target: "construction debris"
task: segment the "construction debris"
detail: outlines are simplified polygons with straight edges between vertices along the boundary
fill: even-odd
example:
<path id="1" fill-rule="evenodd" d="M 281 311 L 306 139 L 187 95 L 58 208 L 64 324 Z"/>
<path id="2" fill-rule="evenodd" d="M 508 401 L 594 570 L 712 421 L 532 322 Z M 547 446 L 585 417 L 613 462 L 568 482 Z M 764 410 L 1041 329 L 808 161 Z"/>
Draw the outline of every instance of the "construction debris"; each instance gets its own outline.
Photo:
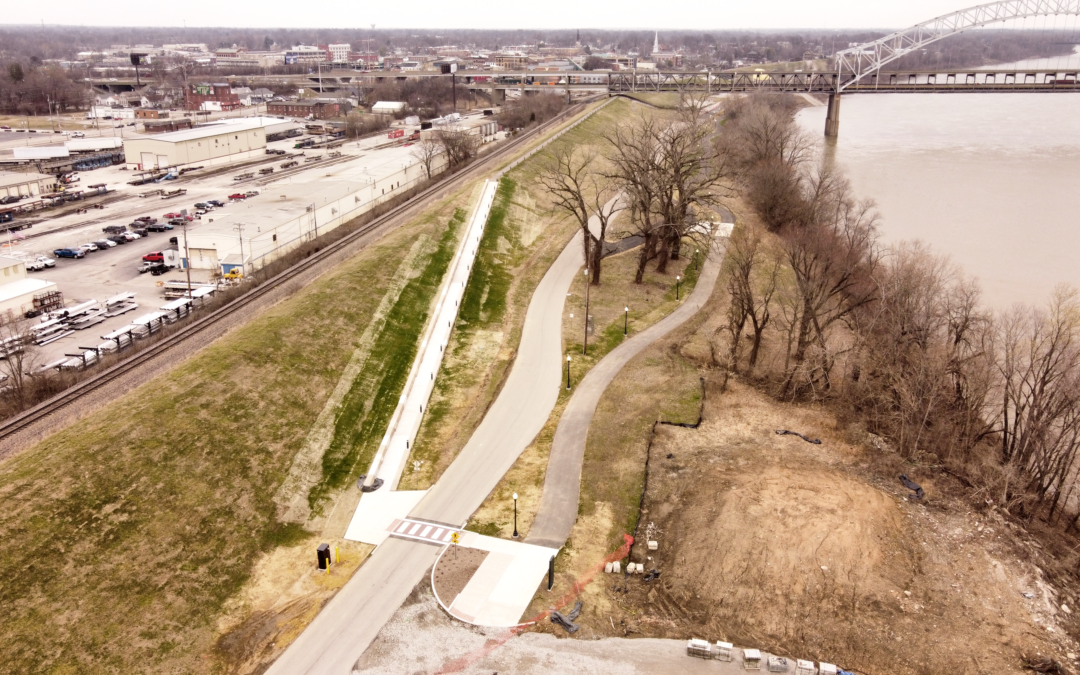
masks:
<path id="1" fill-rule="evenodd" d="M 805 441 L 812 444 L 821 445 L 821 439 L 812 439 L 800 433 L 788 430 L 776 430 L 776 435 L 793 435 L 797 436 L 801 438 Z"/>
<path id="2" fill-rule="evenodd" d="M 574 633 L 581 627 L 577 624 L 573 623 L 580 613 L 583 605 L 582 601 L 578 601 L 572 611 L 565 615 L 557 611 L 552 611 L 551 618 L 551 622 L 563 627 L 569 633 Z"/>
<path id="3" fill-rule="evenodd" d="M 900 482 L 909 489 L 915 492 L 914 498 L 918 500 L 923 498 L 925 493 L 922 487 L 916 483 L 910 480 L 906 474 L 901 474 L 899 477 Z"/>

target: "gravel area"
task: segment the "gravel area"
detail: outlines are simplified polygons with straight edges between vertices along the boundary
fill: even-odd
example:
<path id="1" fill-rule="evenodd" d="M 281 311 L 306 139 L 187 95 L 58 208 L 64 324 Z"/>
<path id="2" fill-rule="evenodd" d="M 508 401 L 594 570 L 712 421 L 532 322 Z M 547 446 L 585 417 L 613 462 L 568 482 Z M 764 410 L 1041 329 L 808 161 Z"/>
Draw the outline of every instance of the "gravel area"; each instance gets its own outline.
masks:
<path id="1" fill-rule="evenodd" d="M 704 673 L 727 675 L 744 672 L 738 658 L 731 662 L 708 661 L 687 656 L 685 640 L 607 638 L 599 640 L 581 640 L 529 632 L 519 634 L 503 629 L 485 629 L 464 624 L 449 617 L 437 603 L 426 580 L 416 588 L 356 664 L 354 671 L 365 675 L 418 675 L 432 673 L 551 675 L 554 671 L 578 675 L 647 675 L 674 675 Z M 789 658 L 790 672 L 794 672 L 794 663 Z"/>

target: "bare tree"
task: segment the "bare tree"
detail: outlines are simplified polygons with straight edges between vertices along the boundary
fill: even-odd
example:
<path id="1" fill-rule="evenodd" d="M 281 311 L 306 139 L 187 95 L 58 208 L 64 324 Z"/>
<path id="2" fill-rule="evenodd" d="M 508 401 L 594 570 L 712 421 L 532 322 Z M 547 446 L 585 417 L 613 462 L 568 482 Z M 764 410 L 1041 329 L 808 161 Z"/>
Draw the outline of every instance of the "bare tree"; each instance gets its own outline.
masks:
<path id="1" fill-rule="evenodd" d="M 728 290 L 731 297 L 726 328 L 732 336 L 728 366 L 734 372 L 738 372 L 739 352 L 743 333 L 749 321 L 752 332 L 748 369 L 752 372 L 758 361 L 764 333 L 770 322 L 773 298 L 777 290 L 782 262 L 781 256 L 770 249 L 763 233 L 758 228 L 745 224 L 738 227 L 732 232 L 724 259 Z"/>
<path id="2" fill-rule="evenodd" d="M 0 389 L 9 401 L 12 408 L 17 411 L 25 409 L 32 401 L 32 384 L 31 373 L 38 361 L 38 349 L 32 340 L 31 321 L 10 311 L 0 314 L 0 372 L 1 376 Z"/>
<path id="3" fill-rule="evenodd" d="M 433 164 L 438 155 L 442 153 L 442 145 L 436 141 L 430 138 L 423 138 L 413 147 L 412 154 L 424 167 L 427 179 L 431 180 Z"/>
<path id="4" fill-rule="evenodd" d="M 452 128 L 442 128 L 435 131 L 433 135 L 435 141 L 440 145 L 442 150 L 446 155 L 449 163 L 452 168 L 467 162 L 475 156 L 480 146 L 480 138 L 464 129 Z"/>
<path id="5" fill-rule="evenodd" d="M 601 279 L 601 264 L 608 226 L 616 214 L 624 208 L 615 183 L 595 170 L 596 153 L 590 150 L 579 150 L 569 144 L 559 143 L 547 152 L 540 169 L 538 179 L 551 196 L 556 207 L 572 216 L 578 223 L 583 235 L 583 254 L 586 266 L 592 271 L 591 284 L 598 285 Z M 595 233 L 590 226 L 590 221 L 595 217 L 597 226 Z"/>

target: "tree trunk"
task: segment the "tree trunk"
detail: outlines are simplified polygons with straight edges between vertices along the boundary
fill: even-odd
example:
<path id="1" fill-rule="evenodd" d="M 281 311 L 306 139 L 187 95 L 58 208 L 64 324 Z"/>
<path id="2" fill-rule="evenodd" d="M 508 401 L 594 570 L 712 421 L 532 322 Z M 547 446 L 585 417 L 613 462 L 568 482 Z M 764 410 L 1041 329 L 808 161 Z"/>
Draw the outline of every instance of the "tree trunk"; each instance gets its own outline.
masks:
<path id="1" fill-rule="evenodd" d="M 660 249 L 658 255 L 658 260 L 656 269 L 659 274 L 667 274 L 667 264 L 670 257 L 670 240 L 666 237 L 664 237 L 660 244 Z"/>
<path id="2" fill-rule="evenodd" d="M 634 283 L 639 284 L 643 283 L 643 277 L 647 263 L 652 258 L 651 251 L 654 245 L 654 241 L 655 235 L 651 233 L 645 235 L 645 241 L 641 249 Z"/>
<path id="3" fill-rule="evenodd" d="M 594 241 L 592 247 L 592 260 L 591 264 L 592 278 L 591 283 L 594 285 L 599 285 L 601 280 L 601 267 L 604 247 L 602 241 Z"/>

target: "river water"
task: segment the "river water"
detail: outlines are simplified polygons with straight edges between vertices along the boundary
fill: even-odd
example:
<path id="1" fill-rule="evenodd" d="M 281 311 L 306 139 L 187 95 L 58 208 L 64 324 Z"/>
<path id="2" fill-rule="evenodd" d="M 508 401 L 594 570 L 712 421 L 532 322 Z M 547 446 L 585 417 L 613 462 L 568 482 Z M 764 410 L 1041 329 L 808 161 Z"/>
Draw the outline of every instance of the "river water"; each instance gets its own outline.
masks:
<path id="1" fill-rule="evenodd" d="M 821 150 L 845 171 L 858 195 L 876 200 L 882 217 L 881 232 L 885 243 L 919 238 L 960 264 L 965 274 L 979 278 L 986 305 L 1000 309 L 1016 302 L 1043 303 L 1056 285 L 1067 282 L 1080 289 L 1080 93 L 1050 94 L 952 94 L 869 94 L 844 96 L 841 109 L 839 139 L 823 139 L 825 106 L 806 108 L 798 112 L 797 121 L 813 136 L 822 137 Z M 1066 60 L 1021 62 L 1017 68 L 1080 66 L 1080 54 Z"/>

